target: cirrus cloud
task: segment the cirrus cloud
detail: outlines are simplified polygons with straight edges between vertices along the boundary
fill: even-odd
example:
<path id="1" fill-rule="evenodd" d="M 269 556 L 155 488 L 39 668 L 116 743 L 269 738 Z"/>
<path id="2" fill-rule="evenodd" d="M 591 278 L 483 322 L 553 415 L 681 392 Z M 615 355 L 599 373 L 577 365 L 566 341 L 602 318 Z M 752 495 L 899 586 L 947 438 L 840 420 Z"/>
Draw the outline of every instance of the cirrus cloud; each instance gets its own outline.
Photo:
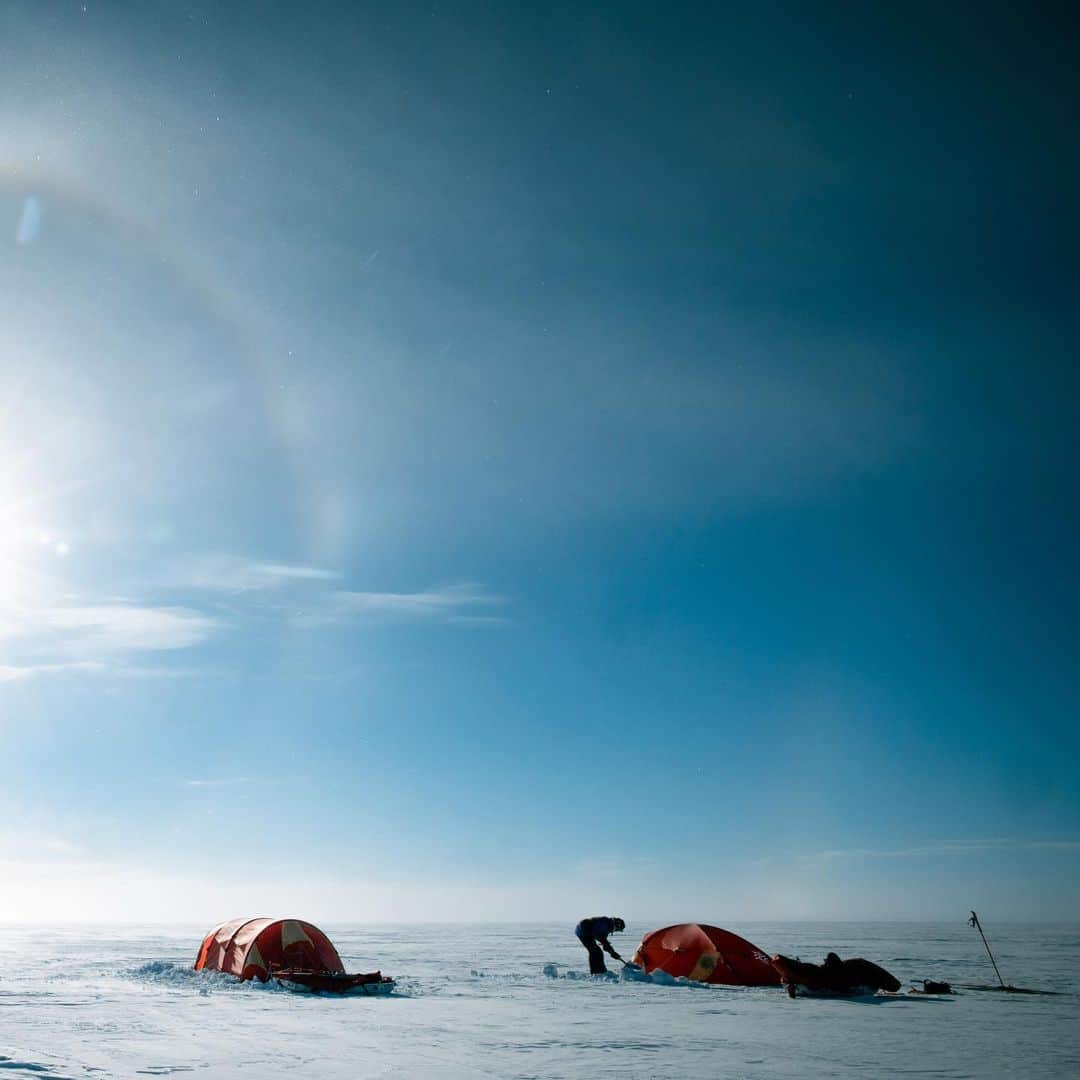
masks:
<path id="1" fill-rule="evenodd" d="M 44 676 L 78 673 L 98 673 L 124 665 L 128 658 L 142 653 L 182 650 L 199 645 L 219 629 L 220 621 L 188 607 L 151 606 L 128 603 L 111 602 L 103 604 L 64 605 L 33 608 L 9 608 L 0 613 L 0 641 L 8 663 L 0 664 L 0 682 L 14 682 Z"/>
<path id="2" fill-rule="evenodd" d="M 499 625 L 509 621 L 496 610 L 507 603 L 506 598 L 488 591 L 477 583 L 463 582 L 414 592 L 336 591 L 318 608 L 298 614 L 293 620 L 296 625 L 310 627 L 362 621 L 407 621 L 467 625 Z"/>

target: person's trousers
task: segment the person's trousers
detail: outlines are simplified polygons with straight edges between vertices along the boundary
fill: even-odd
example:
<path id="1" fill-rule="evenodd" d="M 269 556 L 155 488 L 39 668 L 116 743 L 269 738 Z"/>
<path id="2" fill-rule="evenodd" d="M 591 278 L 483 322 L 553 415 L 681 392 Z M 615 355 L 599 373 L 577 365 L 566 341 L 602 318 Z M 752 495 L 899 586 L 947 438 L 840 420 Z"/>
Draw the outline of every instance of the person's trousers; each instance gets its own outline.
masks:
<path id="1" fill-rule="evenodd" d="M 578 939 L 587 950 L 589 955 L 590 975 L 604 974 L 607 970 L 601 948 L 594 938 L 587 934 L 577 933 Z"/>

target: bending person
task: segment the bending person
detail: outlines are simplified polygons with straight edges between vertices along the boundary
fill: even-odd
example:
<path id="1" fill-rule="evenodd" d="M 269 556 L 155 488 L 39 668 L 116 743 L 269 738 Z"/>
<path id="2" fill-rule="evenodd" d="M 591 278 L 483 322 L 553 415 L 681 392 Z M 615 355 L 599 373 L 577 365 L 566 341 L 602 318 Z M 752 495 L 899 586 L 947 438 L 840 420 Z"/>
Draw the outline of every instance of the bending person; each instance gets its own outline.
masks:
<path id="1" fill-rule="evenodd" d="M 613 932 L 622 932 L 625 928 L 625 922 L 622 918 L 605 916 L 582 919 L 575 928 L 576 936 L 589 953 L 590 973 L 594 975 L 607 973 L 602 951 L 606 951 L 614 959 L 621 961 L 623 960 L 610 944 L 607 937 Z"/>

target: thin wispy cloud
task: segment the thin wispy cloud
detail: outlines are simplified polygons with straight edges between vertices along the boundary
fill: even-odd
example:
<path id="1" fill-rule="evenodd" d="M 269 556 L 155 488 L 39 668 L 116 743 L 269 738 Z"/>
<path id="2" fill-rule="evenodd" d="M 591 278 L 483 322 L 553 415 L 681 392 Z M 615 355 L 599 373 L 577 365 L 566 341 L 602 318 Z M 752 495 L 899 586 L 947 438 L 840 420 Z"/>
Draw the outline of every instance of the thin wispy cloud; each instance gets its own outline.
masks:
<path id="1" fill-rule="evenodd" d="M 290 585 L 333 582 L 340 577 L 336 572 L 315 566 L 249 560 L 228 556 L 218 555 L 205 557 L 191 563 L 178 574 L 176 583 L 182 587 L 208 591 L 237 593 L 280 589 Z"/>
<path id="2" fill-rule="evenodd" d="M 186 607 L 165 607 L 110 603 L 103 605 L 79 605 L 24 609 L 9 613 L 8 619 L 0 628 L 0 639 L 19 639 L 43 642 L 63 651 L 107 654 L 184 649 L 200 643 L 212 634 L 217 627 L 216 619 Z"/>
<path id="3" fill-rule="evenodd" d="M 304 628 L 400 623 L 478 626 L 506 624 L 506 598 L 470 581 L 408 592 L 341 589 L 337 572 L 315 566 L 210 555 L 189 564 L 182 573 L 167 574 L 156 586 L 143 585 L 122 595 L 80 603 L 64 594 L 63 581 L 50 581 L 50 602 L 37 605 L 8 603 L 0 608 L 0 642 L 5 654 L 0 665 L 0 683 L 20 683 L 47 677 L 106 674 L 116 678 L 171 678 L 208 674 L 204 667 L 151 666 L 138 662 L 152 653 L 175 652 L 193 648 L 215 636 L 242 635 L 253 617 L 261 623 Z M 228 596 L 229 615 L 207 613 L 197 605 L 210 600 L 199 593 Z M 183 604 L 140 603 L 140 598 L 164 591 L 189 601 Z"/>
<path id="4" fill-rule="evenodd" d="M 132 603 L 111 602 L 103 604 L 78 604 L 28 608 L 8 608 L 0 614 L 0 641 L 7 655 L 7 662 L 0 666 L 0 683 L 14 683 L 46 677 L 110 673 L 128 676 L 140 671 L 129 662 L 142 654 L 184 650 L 202 644 L 218 630 L 221 622 L 199 611 L 186 607 L 151 606 Z"/>
<path id="5" fill-rule="evenodd" d="M 393 621 L 475 625 L 500 625 L 509 620 L 499 611 L 507 602 L 505 597 L 493 593 L 474 583 L 460 583 L 416 592 L 337 591 L 328 598 L 328 603 L 319 609 L 300 613 L 294 619 L 295 624 L 306 626 L 331 625 L 336 623 Z"/>
<path id="6" fill-rule="evenodd" d="M 195 788 L 216 788 L 238 786 L 248 784 L 252 782 L 251 778 L 243 776 L 207 778 L 192 778 L 184 780 L 184 786 Z"/>
<path id="7" fill-rule="evenodd" d="M 254 565 L 252 569 L 256 573 L 267 577 L 272 580 L 284 581 L 291 580 L 333 580 L 339 577 L 338 573 L 315 567 L 264 563 Z"/>
<path id="8" fill-rule="evenodd" d="M 248 606 L 262 618 L 280 616 L 297 628 L 344 626 L 359 623 L 419 622 L 481 626 L 502 624 L 508 621 L 501 609 L 508 600 L 475 582 L 460 582 L 413 591 L 358 590 L 340 587 L 341 574 L 321 567 L 214 555 L 191 562 L 177 578 L 175 584 L 194 590 L 226 594 L 241 616 Z"/>
<path id="9" fill-rule="evenodd" d="M 68 663 L 52 663 L 17 665 L 0 665 L 0 682 L 17 682 L 44 676 L 71 674 L 84 674 L 105 671 L 105 664 L 93 661 L 80 661 Z"/>

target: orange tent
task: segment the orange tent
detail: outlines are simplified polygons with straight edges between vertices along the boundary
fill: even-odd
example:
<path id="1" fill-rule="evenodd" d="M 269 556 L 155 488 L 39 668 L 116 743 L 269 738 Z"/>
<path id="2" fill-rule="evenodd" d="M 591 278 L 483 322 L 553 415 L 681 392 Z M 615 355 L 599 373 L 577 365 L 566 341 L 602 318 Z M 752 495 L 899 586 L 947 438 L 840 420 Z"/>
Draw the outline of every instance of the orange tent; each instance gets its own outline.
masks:
<path id="1" fill-rule="evenodd" d="M 645 935 L 634 957 L 634 962 L 643 966 L 646 972 L 660 970 L 674 977 L 686 977 L 700 982 L 747 986 L 779 986 L 780 979 L 768 956 L 750 942 L 724 929 L 704 924 L 678 924 L 653 931 Z"/>
<path id="2" fill-rule="evenodd" d="M 203 941 L 194 965 L 196 970 L 209 969 L 233 974 L 244 980 L 253 979 L 267 982 L 274 968 L 289 968 L 328 973 L 344 973 L 344 966 L 334 946 L 324 934 L 312 924 L 293 919 L 277 920 L 266 918 L 231 920 L 212 930 Z"/>

